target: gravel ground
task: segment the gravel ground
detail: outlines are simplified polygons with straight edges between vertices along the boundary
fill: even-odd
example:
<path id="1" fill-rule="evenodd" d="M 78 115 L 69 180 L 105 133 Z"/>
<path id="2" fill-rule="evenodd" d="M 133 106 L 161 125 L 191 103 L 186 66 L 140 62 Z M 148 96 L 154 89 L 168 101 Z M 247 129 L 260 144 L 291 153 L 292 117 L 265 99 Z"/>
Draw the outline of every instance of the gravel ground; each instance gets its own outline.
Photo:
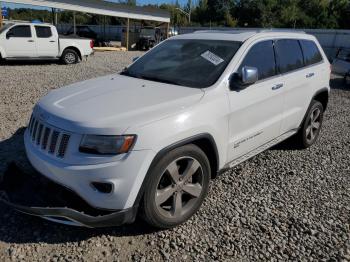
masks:
<path id="1" fill-rule="evenodd" d="M 332 82 L 333 87 L 329 107 L 325 117 L 324 127 L 319 142 L 310 149 L 301 151 L 291 150 L 286 143 L 265 152 L 225 173 L 212 182 L 209 195 L 200 211 L 187 223 L 174 229 L 165 231 L 154 231 L 138 220 L 134 225 L 99 230 L 91 229 L 67 227 L 17 213 L 0 204 L 0 261 L 16 260 L 45 261 L 135 261 L 164 260 L 189 261 L 193 260 L 248 261 L 257 260 L 350 261 L 350 113 L 350 89 L 342 88 L 341 80 L 335 78 Z M 0 174 L 4 171 L 7 163 L 14 160 L 30 172 L 30 168 L 26 159 L 22 140 L 23 128 L 27 122 L 34 104 L 50 90 L 78 81 L 112 73 L 120 70 L 140 53 L 121 53 L 98 53 L 87 62 L 72 66 L 65 66 L 52 63 L 41 63 L 7 64 L 0 66 Z"/>

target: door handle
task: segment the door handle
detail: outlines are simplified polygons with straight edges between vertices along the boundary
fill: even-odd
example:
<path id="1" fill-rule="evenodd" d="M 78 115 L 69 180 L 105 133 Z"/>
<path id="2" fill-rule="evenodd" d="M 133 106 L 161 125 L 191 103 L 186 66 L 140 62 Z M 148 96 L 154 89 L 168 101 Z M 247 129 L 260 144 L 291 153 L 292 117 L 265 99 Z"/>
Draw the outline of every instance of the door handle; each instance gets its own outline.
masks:
<path id="1" fill-rule="evenodd" d="M 312 73 L 310 73 L 306 75 L 306 78 L 310 78 L 314 76 L 316 74 Z"/>
<path id="2" fill-rule="evenodd" d="M 49 42 L 53 43 L 57 41 L 52 40 Z"/>
<path id="3" fill-rule="evenodd" d="M 28 40 L 28 42 L 34 42 L 34 40 Z"/>
<path id="4" fill-rule="evenodd" d="M 271 90 L 277 90 L 283 87 L 284 86 L 281 82 L 281 84 L 277 84 L 271 88 L 273 89 Z"/>

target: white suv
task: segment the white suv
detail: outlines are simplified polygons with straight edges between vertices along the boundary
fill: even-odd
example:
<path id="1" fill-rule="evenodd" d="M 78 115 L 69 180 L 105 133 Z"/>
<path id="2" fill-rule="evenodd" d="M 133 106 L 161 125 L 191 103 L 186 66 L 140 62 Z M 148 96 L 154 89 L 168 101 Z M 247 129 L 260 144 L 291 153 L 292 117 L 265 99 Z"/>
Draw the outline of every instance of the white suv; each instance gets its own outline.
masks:
<path id="1" fill-rule="evenodd" d="M 21 211 L 62 223 L 94 227 L 115 225 L 134 222 L 137 213 L 150 224 L 159 228 L 169 228 L 184 222 L 198 210 L 208 192 L 208 182 L 220 172 L 241 162 L 292 136 L 299 147 L 306 148 L 312 145 L 319 135 L 329 95 L 330 65 L 318 41 L 311 35 L 281 31 L 231 32 L 202 31 L 191 34 L 176 36 L 161 43 L 136 61 L 121 73 L 82 82 L 51 92 L 36 105 L 25 135 L 25 145 L 28 158 L 36 170 L 48 179 L 73 192 L 74 196 L 87 204 L 90 211 L 84 211 L 82 205 L 73 205 L 68 201 L 66 206 L 30 207 L 6 201 Z M 47 195 L 57 195 L 52 189 Z"/>

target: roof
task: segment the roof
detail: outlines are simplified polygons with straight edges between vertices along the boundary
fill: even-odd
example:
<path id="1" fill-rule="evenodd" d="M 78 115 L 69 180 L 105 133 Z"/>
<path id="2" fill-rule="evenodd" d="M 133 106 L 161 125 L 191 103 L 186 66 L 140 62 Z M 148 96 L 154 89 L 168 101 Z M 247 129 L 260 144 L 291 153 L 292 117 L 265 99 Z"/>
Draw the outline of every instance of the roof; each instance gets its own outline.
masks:
<path id="1" fill-rule="evenodd" d="M 243 42 L 249 39 L 249 38 L 267 35 L 272 36 L 279 36 L 283 35 L 283 37 L 289 36 L 292 37 L 309 36 L 305 32 L 301 31 L 283 30 L 208 30 L 204 31 L 197 31 L 193 33 L 189 34 L 183 34 L 172 38 L 181 39 L 192 39 L 225 40 Z"/>
<path id="2" fill-rule="evenodd" d="M 141 20 L 149 20 L 170 23 L 170 14 L 168 11 L 157 8 L 128 6 L 100 0 L 33 0 L 6 0 L 2 2 L 6 2 L 20 4 L 26 4 L 36 6 L 42 6 L 52 8 L 83 12 L 96 14 L 110 16 L 127 18 Z"/>

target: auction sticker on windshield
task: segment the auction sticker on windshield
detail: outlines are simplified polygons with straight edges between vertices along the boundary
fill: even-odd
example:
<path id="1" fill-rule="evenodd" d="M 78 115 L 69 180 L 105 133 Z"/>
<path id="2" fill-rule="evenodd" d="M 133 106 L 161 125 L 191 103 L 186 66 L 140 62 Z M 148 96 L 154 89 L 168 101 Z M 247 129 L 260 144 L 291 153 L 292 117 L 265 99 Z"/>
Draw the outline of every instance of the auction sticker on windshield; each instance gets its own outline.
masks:
<path id="1" fill-rule="evenodd" d="M 200 56 L 202 57 L 216 66 L 222 63 L 223 61 L 224 63 L 224 60 L 215 54 L 211 52 L 209 50 L 205 52 Z"/>

